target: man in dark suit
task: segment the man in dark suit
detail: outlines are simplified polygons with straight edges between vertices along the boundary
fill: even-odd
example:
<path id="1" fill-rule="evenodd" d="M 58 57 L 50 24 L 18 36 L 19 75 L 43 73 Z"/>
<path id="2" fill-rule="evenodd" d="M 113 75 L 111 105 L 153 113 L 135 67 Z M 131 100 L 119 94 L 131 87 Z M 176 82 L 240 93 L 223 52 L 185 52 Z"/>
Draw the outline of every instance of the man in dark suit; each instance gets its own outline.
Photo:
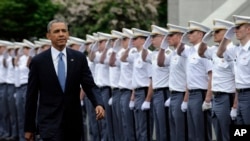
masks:
<path id="1" fill-rule="evenodd" d="M 27 92 L 27 96 L 25 116 L 25 137 L 27 141 L 33 141 L 35 132 L 39 129 L 39 133 L 43 141 L 80 141 L 82 132 L 82 117 L 80 101 L 80 84 L 83 89 L 94 106 L 97 120 L 102 119 L 104 116 L 103 102 L 100 94 L 90 72 L 85 55 L 77 51 L 67 48 L 66 45 L 69 35 L 67 24 L 63 21 L 57 20 L 53 20 L 48 24 L 47 31 L 47 38 L 51 40 L 52 44 L 51 48 L 36 56 L 32 60 L 29 67 L 30 69 Z M 35 123 L 37 118 L 37 124 Z"/>

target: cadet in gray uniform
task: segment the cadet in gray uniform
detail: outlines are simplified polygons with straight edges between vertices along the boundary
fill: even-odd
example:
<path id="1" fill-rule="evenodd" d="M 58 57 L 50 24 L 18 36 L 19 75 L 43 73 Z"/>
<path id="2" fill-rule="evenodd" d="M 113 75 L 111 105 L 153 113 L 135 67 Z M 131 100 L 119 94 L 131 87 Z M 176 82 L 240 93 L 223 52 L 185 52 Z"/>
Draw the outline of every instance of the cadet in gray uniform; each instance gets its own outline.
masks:
<path id="1" fill-rule="evenodd" d="M 182 57 L 177 54 L 177 48 L 180 43 L 180 40 L 182 36 L 187 30 L 187 28 L 171 24 L 167 24 L 168 29 L 168 33 L 167 38 L 164 38 L 163 42 L 162 42 L 160 51 L 158 57 L 158 65 L 162 67 L 166 65 L 167 65 L 169 61 L 170 67 L 169 65 L 170 70 L 169 75 L 169 80 L 170 98 L 165 102 L 165 106 L 169 106 L 170 132 L 170 140 L 173 141 L 187 141 L 187 134 L 186 111 L 182 111 L 181 106 L 183 102 L 188 100 L 186 98 L 184 101 L 184 97 L 186 89 L 186 81 L 182 81 L 187 79 L 186 78 L 186 58 Z M 174 47 L 174 51 L 171 53 L 170 57 L 167 57 L 167 54 L 169 46 L 170 46 Z"/>
<path id="2" fill-rule="evenodd" d="M 213 70 L 212 79 L 213 102 L 212 113 L 212 120 L 214 127 L 216 135 L 216 139 L 219 141 L 229 141 L 230 139 L 230 127 L 231 121 L 230 112 L 231 108 L 233 105 L 235 90 L 235 84 L 234 73 L 233 60 L 227 61 L 227 59 L 223 58 L 219 58 L 217 55 L 218 46 L 213 46 L 209 48 L 207 47 L 207 43 L 213 36 L 214 38 L 214 42 L 220 43 L 222 40 L 227 29 L 231 27 L 233 24 L 231 22 L 219 19 L 214 19 L 213 23 L 214 23 L 213 31 L 208 32 L 203 38 L 202 42 L 199 48 L 199 55 L 202 57 L 209 58 L 207 59 L 212 59 L 213 63 L 213 67 L 212 72 Z M 230 43 L 226 46 L 231 47 L 234 45 Z M 236 108 L 236 105 L 235 107 L 232 108 Z"/>
<path id="3" fill-rule="evenodd" d="M 187 112 L 188 130 L 188 137 L 189 141 L 203 141 L 212 140 L 212 133 L 211 112 L 210 110 L 212 106 L 211 103 L 212 94 L 211 89 L 212 64 L 211 61 L 205 58 L 201 58 L 198 54 L 198 48 L 205 33 L 211 29 L 199 23 L 193 21 L 189 21 L 189 25 L 188 29 L 189 31 L 183 35 L 182 39 L 182 43 L 187 37 L 188 41 L 194 46 L 187 48 L 182 44 L 178 48 L 177 53 L 183 57 L 187 58 L 187 65 L 186 69 L 187 79 L 187 86 L 189 93 Z"/>
<path id="4" fill-rule="evenodd" d="M 234 60 L 235 76 L 235 80 L 236 88 L 238 95 L 238 106 L 237 111 L 238 109 L 237 123 L 243 125 L 250 125 L 250 58 L 249 60 L 250 52 L 250 17 L 245 16 L 233 15 L 234 21 L 234 26 L 228 29 L 224 36 L 224 38 L 221 43 L 218 50 L 217 55 L 222 58 L 224 58 L 227 60 Z M 228 47 L 227 45 L 233 37 L 235 33 L 237 40 L 241 41 L 239 46 Z M 233 118 L 236 114 L 236 110 L 232 109 L 230 114 Z"/>

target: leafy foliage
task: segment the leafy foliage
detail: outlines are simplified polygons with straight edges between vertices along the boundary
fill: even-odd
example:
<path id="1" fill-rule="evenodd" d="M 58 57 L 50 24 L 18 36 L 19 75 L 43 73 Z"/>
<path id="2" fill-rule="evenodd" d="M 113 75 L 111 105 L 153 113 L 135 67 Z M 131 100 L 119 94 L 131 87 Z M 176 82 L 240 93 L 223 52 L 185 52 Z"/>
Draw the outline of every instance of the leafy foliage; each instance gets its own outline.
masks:
<path id="1" fill-rule="evenodd" d="M 53 19 L 54 16 L 61 6 L 53 4 L 50 0 L 42 0 L 44 1 L 36 0 L 1 0 L 0 7 L 0 31 L 1 33 L 0 38 L 3 39 L 19 41 L 25 38 L 28 39 L 35 36 L 40 37 L 44 37 L 46 29 L 47 23 L 49 20 Z"/>

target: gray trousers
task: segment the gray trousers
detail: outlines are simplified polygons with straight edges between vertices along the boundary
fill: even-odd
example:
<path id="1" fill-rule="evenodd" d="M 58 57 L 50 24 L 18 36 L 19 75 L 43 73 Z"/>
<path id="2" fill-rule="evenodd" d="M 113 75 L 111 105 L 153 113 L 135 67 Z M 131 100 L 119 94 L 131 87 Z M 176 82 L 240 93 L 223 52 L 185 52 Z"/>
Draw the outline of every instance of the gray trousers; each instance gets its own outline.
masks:
<path id="1" fill-rule="evenodd" d="M 171 96 L 170 107 L 169 105 L 169 110 L 170 116 L 169 114 L 170 124 L 170 135 L 171 141 L 187 141 L 187 116 L 186 112 L 182 112 L 181 109 L 181 105 L 183 101 L 184 95 L 186 93 L 182 92 L 174 92 L 176 93 L 171 93 L 170 98 Z"/>
<path id="2" fill-rule="evenodd" d="M 154 93 L 152 99 L 154 118 L 155 125 L 156 129 L 156 140 L 159 141 L 168 141 L 167 138 L 167 136 L 170 135 L 166 132 L 169 132 L 168 126 L 167 122 L 169 122 L 168 117 L 168 112 L 165 108 L 164 106 L 165 100 L 166 100 L 168 96 L 167 95 L 167 88 L 164 89 L 154 90 Z"/>
<path id="3" fill-rule="evenodd" d="M 103 121 L 102 119 L 102 141 L 113 141 L 114 139 L 113 129 L 112 118 L 112 111 L 111 106 L 108 105 L 109 98 L 111 97 L 111 88 L 109 87 L 104 87 L 100 88 L 100 89 L 103 100 L 105 109 L 105 116 Z"/>
<path id="4" fill-rule="evenodd" d="M 129 105 L 131 95 L 132 91 L 128 89 L 121 89 L 120 105 L 121 111 L 122 126 L 123 130 L 123 137 L 124 135 L 123 141 L 136 141 L 136 135 L 134 119 L 134 110 L 130 110 Z"/>
<path id="5" fill-rule="evenodd" d="M 122 126 L 121 115 L 120 100 L 121 94 L 119 89 L 117 88 L 116 88 L 112 90 L 112 107 L 111 105 L 112 110 L 113 122 L 114 133 L 114 137 L 115 141 L 123 140 L 123 135 Z"/>
<path id="6" fill-rule="evenodd" d="M 14 85 L 15 84 L 7 84 L 7 91 L 6 89 L 7 99 L 8 115 L 10 126 L 8 127 L 10 127 L 9 131 L 10 131 L 9 135 L 12 137 L 16 137 L 18 136 L 17 129 L 17 112 L 16 107 L 15 100 L 14 96 L 16 89 Z"/>
<path id="7" fill-rule="evenodd" d="M 152 108 L 152 104 L 150 110 L 148 110 L 142 111 L 141 108 L 142 105 L 145 100 L 147 92 L 147 88 L 145 87 L 146 88 L 135 89 L 135 112 L 134 110 L 135 121 L 136 133 L 137 141 L 151 141 L 152 139 L 152 125 L 153 119 Z"/>
<path id="8" fill-rule="evenodd" d="M 21 86 L 16 88 L 16 99 L 17 113 L 18 125 L 19 141 L 25 141 L 24 134 L 24 117 L 25 107 L 26 97 L 27 85 L 21 85 Z"/>
<path id="9" fill-rule="evenodd" d="M 230 113 L 233 100 L 233 94 L 225 93 L 218 93 L 214 92 L 213 104 L 212 111 L 212 121 L 215 131 L 217 141 L 229 141 L 230 139 L 230 126 L 231 122 Z"/>
<path id="10" fill-rule="evenodd" d="M 8 137 L 9 135 L 9 131 L 8 133 L 9 128 L 9 124 L 7 123 L 9 123 L 8 112 L 7 97 L 6 91 L 7 86 L 4 82 L 4 84 L 0 84 L 0 136 L 4 138 Z"/>
<path id="11" fill-rule="evenodd" d="M 238 111 L 237 124 L 244 125 L 250 125 L 250 90 L 241 90 L 239 91 L 238 92 Z"/>
<path id="12" fill-rule="evenodd" d="M 211 112 L 210 110 L 204 111 L 202 111 L 202 105 L 205 97 L 206 91 L 207 90 L 189 90 L 189 96 L 187 113 L 188 129 L 188 140 L 191 141 L 212 141 L 212 129 L 211 116 Z"/>
<path id="13" fill-rule="evenodd" d="M 93 141 L 100 141 L 101 136 L 100 133 L 102 131 L 98 130 L 102 127 L 99 127 L 98 120 L 97 122 L 96 117 L 95 110 L 92 104 L 88 98 L 86 97 L 85 96 L 84 100 L 86 108 L 86 110 L 89 122 L 89 130 L 90 140 Z"/>

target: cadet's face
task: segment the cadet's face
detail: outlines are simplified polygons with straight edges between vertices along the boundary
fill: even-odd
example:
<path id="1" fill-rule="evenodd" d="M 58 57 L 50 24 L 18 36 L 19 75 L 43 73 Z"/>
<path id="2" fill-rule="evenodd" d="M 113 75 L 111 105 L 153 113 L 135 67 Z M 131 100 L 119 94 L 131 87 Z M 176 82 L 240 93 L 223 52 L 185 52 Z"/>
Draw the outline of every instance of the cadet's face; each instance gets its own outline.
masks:
<path id="1" fill-rule="evenodd" d="M 103 51 L 105 47 L 105 45 L 107 41 L 108 40 L 102 40 L 98 42 L 100 43 L 99 44 L 98 51 Z"/>
<path id="2" fill-rule="evenodd" d="M 134 42 L 132 42 L 133 46 L 138 48 L 142 46 L 144 44 L 145 40 L 143 37 L 135 37 L 135 39 L 134 37 L 132 41 Z"/>
<path id="3" fill-rule="evenodd" d="M 26 47 L 23 47 L 23 54 L 28 55 L 29 55 L 30 48 Z"/>
<path id="4" fill-rule="evenodd" d="M 69 36 L 69 33 L 67 27 L 64 23 L 60 22 L 56 23 L 53 23 L 51 26 L 50 30 L 47 34 L 47 38 L 51 40 L 53 46 L 58 49 L 61 50 L 65 47 Z"/>
<path id="5" fill-rule="evenodd" d="M 177 47 L 180 41 L 181 35 L 182 34 L 176 33 L 172 34 L 169 34 L 167 37 L 167 41 L 168 39 L 169 46 Z"/>
<path id="6" fill-rule="evenodd" d="M 129 38 L 123 38 L 122 40 L 122 44 L 123 48 L 127 48 L 128 46 Z"/>
<path id="7" fill-rule="evenodd" d="M 214 32 L 214 42 L 220 43 L 222 40 L 226 31 L 225 29 L 220 29 L 215 31 Z"/>
<path id="8" fill-rule="evenodd" d="M 202 37 L 202 32 L 195 30 L 191 31 L 190 31 L 188 35 L 189 42 L 194 45 L 200 42 L 203 36 Z"/>
<path id="9" fill-rule="evenodd" d="M 152 40 L 152 44 L 155 48 L 159 48 L 161 44 L 162 40 L 164 37 L 165 36 L 157 34 L 155 35 L 150 36 L 152 37 L 151 40 Z"/>
<path id="10" fill-rule="evenodd" d="M 0 54 L 3 54 L 4 50 L 5 52 L 6 47 L 2 46 L 0 46 Z"/>
<path id="11" fill-rule="evenodd" d="M 246 37 L 250 35 L 250 25 L 248 24 L 243 24 L 241 25 L 240 25 L 236 27 L 235 26 L 235 31 L 236 37 L 238 40 L 242 40 L 246 38 Z"/>

